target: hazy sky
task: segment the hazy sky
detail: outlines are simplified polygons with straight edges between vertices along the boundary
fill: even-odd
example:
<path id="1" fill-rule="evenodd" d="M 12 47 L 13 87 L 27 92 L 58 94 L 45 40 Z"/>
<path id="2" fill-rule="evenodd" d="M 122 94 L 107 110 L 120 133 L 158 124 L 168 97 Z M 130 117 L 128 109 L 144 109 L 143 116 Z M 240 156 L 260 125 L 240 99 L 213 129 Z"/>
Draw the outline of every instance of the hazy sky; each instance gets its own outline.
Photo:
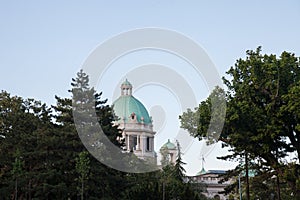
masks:
<path id="1" fill-rule="evenodd" d="M 54 95 L 69 97 L 70 80 L 82 66 L 83 62 L 94 49 L 104 41 L 119 33 L 138 28 L 149 27 L 165 28 L 177 31 L 189 37 L 198 43 L 207 52 L 222 77 L 237 58 L 245 57 L 245 50 L 254 49 L 261 45 L 264 53 L 273 53 L 278 55 L 285 50 L 300 55 L 300 4 L 299 0 L 281 1 L 188 1 L 170 0 L 160 1 L 156 0 L 146 1 L 131 0 L 123 1 L 27 1 L 0 1 L 0 64 L 1 70 L 0 89 L 6 90 L 12 94 L 24 97 L 33 97 L 49 104 L 55 104 Z M 163 109 L 164 102 L 173 105 L 175 101 L 170 103 L 168 101 L 173 98 L 163 92 L 161 88 L 153 86 L 150 88 L 141 88 L 135 94 L 148 108 L 160 104 Z M 168 108 L 165 108 L 166 120 L 161 134 L 165 134 L 172 139 L 174 130 L 170 126 L 178 125 L 177 116 L 169 119 Z M 211 169 L 230 168 L 231 164 L 218 162 L 213 158 L 218 155 L 218 151 L 206 157 L 206 168 Z M 188 164 L 188 173 L 193 174 L 200 170 L 200 155 L 187 158 Z M 122 79 L 131 67 L 116 75 L 113 80 L 102 83 L 115 87 L 119 86 L 115 84 Z M 113 97 L 109 87 L 100 84 L 98 89 L 104 92 L 104 96 L 111 103 Z M 149 54 L 155 61 L 173 59 L 163 54 L 157 55 L 157 52 Z M 134 59 L 138 59 L 139 53 L 122 62 L 129 66 L 135 64 Z M 207 96 L 208 92 L 204 87 L 202 94 L 195 94 L 199 101 Z M 184 74 L 186 69 L 175 66 L 177 72 Z M 157 93 L 161 95 L 160 101 L 155 103 Z M 180 108 L 176 109 L 177 114 L 181 112 Z M 163 94 L 169 99 L 164 101 Z M 172 119 L 177 121 L 172 124 Z"/>

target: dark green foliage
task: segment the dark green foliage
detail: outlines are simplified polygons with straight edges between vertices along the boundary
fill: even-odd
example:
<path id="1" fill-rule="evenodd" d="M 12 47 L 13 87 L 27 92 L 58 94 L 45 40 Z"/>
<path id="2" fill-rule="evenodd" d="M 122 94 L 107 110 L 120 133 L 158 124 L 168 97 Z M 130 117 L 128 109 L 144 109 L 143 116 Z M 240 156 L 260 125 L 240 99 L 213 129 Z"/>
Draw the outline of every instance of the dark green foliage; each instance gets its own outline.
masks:
<path id="1" fill-rule="evenodd" d="M 0 159 L 0 197 L 11 198 L 15 198 L 18 190 L 18 199 L 30 199 L 34 198 L 43 199 L 76 199 L 80 194 L 79 185 L 77 180 L 79 176 L 78 172 L 79 168 L 76 169 L 76 159 L 85 148 L 82 144 L 75 128 L 72 110 L 72 99 L 56 97 L 57 101 L 57 105 L 53 106 L 55 116 L 46 105 L 32 99 L 24 100 L 19 97 L 11 97 L 8 93 L 3 91 L 0 95 L 0 150 L 1 154 Z M 87 184 L 85 197 L 89 199 L 107 196 L 114 196 L 118 200 L 118 196 L 115 192 L 116 184 L 122 184 L 122 178 L 119 172 L 113 170 L 101 164 L 94 158 L 89 155 L 85 158 L 90 160 L 89 179 Z M 113 116 L 112 110 L 109 106 L 105 105 L 106 101 L 100 100 L 101 94 L 95 93 L 93 89 L 88 89 L 88 78 L 83 72 L 79 72 L 77 78 L 73 80 L 72 86 L 73 86 L 72 92 L 77 95 L 81 92 L 81 95 L 87 94 L 86 96 L 91 94 L 95 96 L 94 105 L 96 108 L 99 122 L 109 135 L 109 137 L 116 145 L 123 146 L 116 138 L 120 135 L 120 130 L 112 124 Z M 86 175 L 81 171 L 81 178 L 86 179 Z M 79 90 L 81 86 L 85 90 Z"/>
<path id="2" fill-rule="evenodd" d="M 81 187 L 77 188 L 80 190 L 81 196 L 81 200 L 85 199 L 84 198 L 84 194 L 86 185 L 86 181 L 88 181 L 90 172 L 90 161 L 88 157 L 88 155 L 89 153 L 85 151 L 81 152 L 80 152 L 78 157 L 76 159 L 76 163 L 75 168 L 76 166 L 76 172 L 77 172 L 79 176 L 77 180 L 81 186 Z"/>
<path id="3" fill-rule="evenodd" d="M 45 188 L 44 180 L 51 179 L 53 171 L 49 169 L 47 154 L 47 149 L 50 144 L 44 145 L 41 144 L 50 126 L 50 112 L 45 105 L 31 99 L 27 100 L 24 100 L 18 97 L 12 97 L 6 92 L 1 92 L 0 97 L 1 126 L 0 133 L 0 150 L 1 154 L 0 159 L 0 179 L 0 196 L 14 198 L 18 195 L 18 199 L 30 198 L 34 196 L 40 197 L 43 194 L 32 189 L 34 188 Z M 15 189 L 15 184 L 17 187 L 17 194 Z M 34 173 L 37 171 L 41 172 L 38 174 Z"/>
<path id="4" fill-rule="evenodd" d="M 262 55 L 260 47 L 253 51 L 247 51 L 247 57 L 244 59 L 238 59 L 235 65 L 228 70 L 229 79 L 223 78 L 225 84 L 228 90 L 226 96 L 227 105 L 225 125 L 222 131 L 216 134 L 221 134 L 219 140 L 223 142 L 223 145 L 231 148 L 233 154 L 222 158 L 227 159 L 243 160 L 247 158 L 257 161 L 258 169 L 262 171 L 260 181 L 264 181 L 269 182 L 269 176 L 262 176 L 272 173 L 277 179 L 275 188 L 276 192 L 275 196 L 280 199 L 280 188 L 285 192 L 285 182 L 293 189 L 295 197 L 300 198 L 300 188 L 296 186 L 300 179 L 300 175 L 294 176 L 290 179 L 284 176 L 286 169 L 287 163 L 283 162 L 286 157 L 290 152 L 295 154 L 294 162 L 288 163 L 296 168 L 299 168 L 300 150 L 299 114 L 300 80 L 300 71 L 299 58 L 291 53 L 283 52 L 279 58 L 274 55 Z M 181 116 L 182 123 L 182 127 L 190 131 L 192 135 L 200 139 L 207 138 L 208 131 L 212 116 L 210 109 L 210 105 L 211 98 L 216 93 L 223 93 L 215 89 L 206 101 L 201 102 L 198 108 L 193 112 L 189 110 Z M 250 180 L 249 184 L 253 186 L 255 180 Z M 244 162 L 243 167 L 247 167 L 248 162 Z M 188 118 L 193 117 L 198 120 Z M 281 192 L 282 196 L 286 194 Z"/>
<path id="5" fill-rule="evenodd" d="M 176 161 L 174 167 L 174 178 L 182 182 L 184 181 L 185 176 L 185 172 L 186 172 L 183 166 L 183 165 L 187 164 L 182 161 L 182 156 L 181 149 L 180 145 L 178 141 L 176 141 L 177 145 L 177 153 L 178 151 Z"/>
<path id="6" fill-rule="evenodd" d="M 205 139 L 208 143 L 212 143 L 218 141 L 221 133 L 222 133 L 223 127 L 222 121 L 224 120 L 226 111 L 226 98 L 225 93 L 223 89 L 217 86 L 212 92 L 206 100 L 201 102 L 199 106 L 193 112 L 191 109 L 187 109 L 187 111 L 182 114 L 179 118 L 181 122 L 181 128 L 188 130 L 191 135 L 195 137 L 199 138 L 199 140 Z"/>
<path id="7" fill-rule="evenodd" d="M 74 112 L 81 112 L 80 124 L 84 129 L 89 122 L 88 113 L 81 108 L 85 104 L 95 112 L 96 121 L 102 128 L 108 139 L 121 149 L 124 141 L 118 139 L 121 135 L 121 131 L 113 123 L 114 117 L 112 108 L 106 104 L 106 100 L 101 100 L 101 93 L 97 93 L 88 84 L 88 76 L 81 70 L 75 79 L 72 79 L 71 98 L 63 98 L 56 96 L 57 103 L 50 108 L 38 101 L 31 99 L 25 100 L 20 97 L 12 96 L 3 90 L 0 95 L 0 199 L 106 199 L 111 200 L 130 199 L 162 199 L 163 193 L 162 187 L 163 183 L 167 184 L 165 189 L 166 199 L 199 199 L 198 191 L 178 178 L 183 176 L 182 161 L 178 160 L 177 171 L 172 165 L 172 169 L 142 174 L 133 174 L 121 172 L 108 167 L 100 162 L 87 152 L 78 135 L 73 116 Z M 141 162 L 135 155 L 123 154 L 123 161 L 127 163 L 129 158 L 133 161 L 132 168 Z M 87 126 L 88 134 L 92 133 L 94 126 Z"/>

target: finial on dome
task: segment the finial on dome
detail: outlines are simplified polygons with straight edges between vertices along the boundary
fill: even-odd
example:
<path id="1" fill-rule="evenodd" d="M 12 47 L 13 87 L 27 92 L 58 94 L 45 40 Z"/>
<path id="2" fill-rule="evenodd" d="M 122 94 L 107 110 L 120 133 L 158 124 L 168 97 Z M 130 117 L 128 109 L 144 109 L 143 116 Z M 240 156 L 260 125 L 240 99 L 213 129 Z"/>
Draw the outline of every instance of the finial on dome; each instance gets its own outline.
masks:
<path id="1" fill-rule="evenodd" d="M 126 79 L 121 85 L 121 95 L 124 96 L 131 96 L 132 94 L 132 85 L 127 79 L 126 77 Z"/>

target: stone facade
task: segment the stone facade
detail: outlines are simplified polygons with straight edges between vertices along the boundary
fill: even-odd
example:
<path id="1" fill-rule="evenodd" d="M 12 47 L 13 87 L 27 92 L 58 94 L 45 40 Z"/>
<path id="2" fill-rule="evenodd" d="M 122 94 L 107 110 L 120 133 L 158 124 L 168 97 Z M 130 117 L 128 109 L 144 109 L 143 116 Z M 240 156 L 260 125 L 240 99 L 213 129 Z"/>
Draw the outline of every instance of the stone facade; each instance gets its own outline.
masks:
<path id="1" fill-rule="evenodd" d="M 156 154 L 154 150 L 154 139 L 155 131 L 153 131 L 153 127 L 152 120 L 143 104 L 132 95 L 132 87 L 131 83 L 126 80 L 121 86 L 121 95 L 113 104 L 115 113 L 119 119 L 114 122 L 119 126 L 119 128 L 123 130 L 122 135 L 125 140 L 125 150 L 128 151 L 133 152 L 138 158 L 152 160 L 156 163 Z"/>
<path id="2" fill-rule="evenodd" d="M 221 179 L 219 176 L 226 173 L 226 171 L 220 170 L 210 170 L 206 171 L 203 169 L 202 168 L 201 173 L 199 173 L 195 176 L 189 177 L 192 181 L 197 183 L 201 183 L 206 186 L 206 191 L 202 193 L 207 197 L 212 198 L 218 198 L 221 200 L 227 200 L 228 198 L 226 195 L 222 194 L 219 193 L 222 192 L 223 192 L 225 187 L 229 185 L 231 182 L 230 180 L 222 183 L 218 183 Z"/>

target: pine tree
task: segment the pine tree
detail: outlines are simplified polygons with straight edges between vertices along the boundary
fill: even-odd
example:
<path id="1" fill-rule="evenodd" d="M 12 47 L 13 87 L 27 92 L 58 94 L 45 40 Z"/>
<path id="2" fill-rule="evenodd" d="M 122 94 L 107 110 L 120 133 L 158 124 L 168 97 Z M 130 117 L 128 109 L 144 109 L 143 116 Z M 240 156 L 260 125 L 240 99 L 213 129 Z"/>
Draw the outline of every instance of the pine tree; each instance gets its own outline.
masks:
<path id="1" fill-rule="evenodd" d="M 184 173 L 186 172 L 183 166 L 183 165 L 187 164 L 182 161 L 182 156 L 181 149 L 180 145 L 178 141 L 176 141 L 177 145 L 177 151 L 178 151 L 176 160 L 174 168 L 175 172 L 175 178 L 179 180 L 180 181 L 184 181 L 185 175 Z"/>
<path id="2" fill-rule="evenodd" d="M 80 136 L 91 141 L 91 146 L 95 143 L 94 136 L 98 136 L 98 130 L 94 128 L 100 125 L 104 133 L 112 143 L 119 147 L 121 153 L 121 148 L 123 144 L 121 140 L 117 140 L 121 135 L 121 131 L 113 123 L 114 117 L 112 108 L 108 105 L 105 105 L 108 100 L 102 100 L 101 97 L 102 93 L 97 93 L 94 89 L 89 87 L 89 79 L 87 74 L 80 70 L 77 74 L 76 78 L 73 78 L 71 84 L 72 88 L 68 91 L 71 93 L 72 98 L 62 98 L 56 97 L 58 104 L 54 107 L 57 114 L 55 122 L 56 121 L 61 130 L 62 135 L 64 135 L 66 143 L 63 145 L 68 151 L 64 160 L 69 160 L 66 171 L 67 169 L 69 176 L 65 181 L 68 186 L 69 184 L 69 198 L 76 198 L 77 184 L 73 182 L 78 176 L 78 170 L 76 173 L 76 159 L 81 152 L 86 150 L 80 139 L 78 132 L 78 130 L 86 134 Z M 84 193 L 86 198 L 97 198 L 118 199 L 121 192 L 118 188 L 124 183 L 124 174 L 108 167 L 101 163 L 90 154 L 85 158 L 89 160 L 89 176 L 88 180 L 85 180 Z"/>

